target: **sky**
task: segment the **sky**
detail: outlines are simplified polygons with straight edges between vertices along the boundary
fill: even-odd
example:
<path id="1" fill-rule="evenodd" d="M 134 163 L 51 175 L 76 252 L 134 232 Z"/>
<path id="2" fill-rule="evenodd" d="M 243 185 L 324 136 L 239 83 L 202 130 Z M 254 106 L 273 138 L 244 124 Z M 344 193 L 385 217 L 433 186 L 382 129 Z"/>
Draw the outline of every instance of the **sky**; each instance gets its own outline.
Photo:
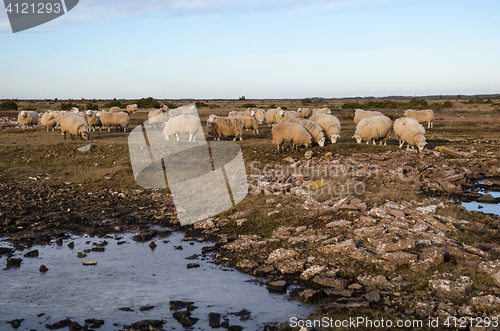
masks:
<path id="1" fill-rule="evenodd" d="M 81 0 L 75 8 L 58 19 L 22 32 L 12 33 L 6 12 L 0 7 L 0 99 L 108 99 L 115 98 L 134 99 L 151 96 L 158 99 L 236 99 L 242 96 L 253 99 L 324 97 L 328 98 L 402 95 L 409 96 L 432 95 L 468 95 L 500 93 L 500 0 L 330 0 L 188 0 Z"/>

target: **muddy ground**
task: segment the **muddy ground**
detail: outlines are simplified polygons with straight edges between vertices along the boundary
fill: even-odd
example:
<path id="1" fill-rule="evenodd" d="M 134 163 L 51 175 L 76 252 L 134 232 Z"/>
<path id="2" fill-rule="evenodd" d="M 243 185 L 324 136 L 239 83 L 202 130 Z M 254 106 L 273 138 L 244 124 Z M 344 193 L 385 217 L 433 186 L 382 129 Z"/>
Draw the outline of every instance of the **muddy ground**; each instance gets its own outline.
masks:
<path id="1" fill-rule="evenodd" d="M 474 200 L 493 203 L 499 202 L 479 193 L 477 188 L 500 189 L 500 133 L 498 104 L 464 104 L 462 100 L 452 100 L 453 108 L 436 110 L 435 127 L 427 130 L 427 146 L 423 152 L 400 150 L 394 138 L 389 139 L 387 146 L 358 144 L 351 138 L 354 132 L 353 110 L 341 109 L 342 100 L 313 100 L 310 108 L 329 106 L 342 122 L 342 133 L 337 144 L 311 148 L 312 158 L 305 158 L 305 149 L 277 154 L 268 125 L 261 126 L 259 134 L 247 133 L 239 144 L 243 150 L 251 193 L 236 207 L 204 222 L 180 228 L 169 189 L 144 189 L 135 184 L 129 160 L 126 132 L 92 132 L 90 142 L 97 147 L 86 155 L 75 150 L 88 142 L 64 140 L 59 131 L 47 131 L 43 128 L 20 128 L 14 124 L 17 112 L 2 111 L 0 126 L 0 233 L 20 250 L 76 234 L 88 234 L 97 236 L 128 231 L 138 231 L 137 240 L 149 240 L 169 233 L 150 229 L 167 228 L 185 231 L 187 236 L 218 242 L 213 255 L 218 263 L 269 278 L 268 287 L 281 291 L 291 284 L 300 284 L 302 289 L 293 293 L 296 299 L 316 303 L 319 309 L 310 319 L 326 317 L 342 320 L 351 317 L 399 320 L 422 320 L 424 326 L 437 317 L 442 322 L 466 317 L 468 329 L 486 325 L 479 318 L 500 316 L 500 271 L 499 216 L 467 211 L 458 202 Z M 300 100 L 208 100 L 198 110 L 203 122 L 210 113 L 224 115 L 249 103 L 265 109 L 278 106 L 296 109 L 302 105 Z M 34 108 L 40 112 L 58 107 L 60 101 L 22 101 L 20 109 Z M 133 127 L 147 119 L 147 109 L 141 109 L 131 117 Z M 403 110 L 383 109 L 383 113 L 395 118 L 402 116 Z M 2 250 L 2 260 L 12 252 Z M 174 101 L 180 106 L 189 102 Z"/>

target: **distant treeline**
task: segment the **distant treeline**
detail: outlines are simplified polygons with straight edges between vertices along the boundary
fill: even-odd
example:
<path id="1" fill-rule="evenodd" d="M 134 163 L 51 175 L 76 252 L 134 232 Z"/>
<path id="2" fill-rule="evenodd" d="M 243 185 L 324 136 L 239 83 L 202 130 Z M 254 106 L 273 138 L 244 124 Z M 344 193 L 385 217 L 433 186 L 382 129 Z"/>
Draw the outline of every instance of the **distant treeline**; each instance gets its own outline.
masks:
<path id="1" fill-rule="evenodd" d="M 367 101 L 362 103 L 357 101 L 351 102 L 347 102 L 342 105 L 342 109 L 358 109 L 356 108 L 365 109 L 412 109 L 435 108 L 452 108 L 452 102 L 447 100 L 443 103 L 439 103 L 435 102 L 430 104 L 424 99 L 413 98 L 408 102 L 389 100 L 373 100 Z"/>

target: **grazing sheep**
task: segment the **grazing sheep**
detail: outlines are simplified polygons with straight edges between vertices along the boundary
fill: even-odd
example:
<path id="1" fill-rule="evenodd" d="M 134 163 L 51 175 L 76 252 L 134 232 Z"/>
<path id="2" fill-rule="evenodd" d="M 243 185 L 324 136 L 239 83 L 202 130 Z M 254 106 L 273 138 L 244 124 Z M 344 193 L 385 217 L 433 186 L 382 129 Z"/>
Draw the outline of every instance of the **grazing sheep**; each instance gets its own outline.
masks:
<path id="1" fill-rule="evenodd" d="M 272 135 L 273 143 L 277 144 L 278 154 L 280 151 L 280 147 L 282 143 L 290 142 L 295 150 L 298 150 L 298 145 L 303 145 L 307 148 L 311 144 L 312 138 L 305 128 L 300 125 L 294 123 L 288 122 L 283 122 L 275 125 L 272 129 Z M 284 146 L 282 146 L 282 150 L 284 151 Z"/>
<path id="2" fill-rule="evenodd" d="M 197 115 L 196 108 L 196 107 L 192 105 L 187 105 L 189 106 L 184 106 L 173 109 L 166 112 L 166 121 L 171 118 L 174 117 L 181 115 Z M 168 106 L 167 109 L 168 111 Z"/>
<path id="3" fill-rule="evenodd" d="M 357 140 L 357 143 L 361 143 L 364 139 L 368 145 L 368 143 L 373 140 L 373 144 L 376 144 L 375 140 L 380 138 L 380 143 L 382 146 L 382 139 L 384 139 L 386 145 L 386 140 L 390 133 L 392 122 L 388 117 L 383 115 L 362 119 L 357 125 L 355 133 L 353 137 Z"/>
<path id="4" fill-rule="evenodd" d="M 22 110 L 18 115 L 18 121 L 19 125 L 24 126 L 32 126 L 32 127 L 38 124 L 39 118 L 39 113 L 38 113 L 34 111 L 26 111 Z"/>
<path id="5" fill-rule="evenodd" d="M 166 110 L 164 111 L 168 111 L 169 109 L 170 108 L 166 105 L 163 105 L 159 108 Z"/>
<path id="6" fill-rule="evenodd" d="M 151 110 L 148 114 L 149 123 L 151 127 L 155 127 L 153 126 L 160 127 L 165 121 L 165 115 L 164 113 L 168 111 L 163 108 L 155 110 Z"/>
<path id="7" fill-rule="evenodd" d="M 411 146 L 416 145 L 421 152 L 427 143 L 425 137 L 425 128 L 415 119 L 408 117 L 403 117 L 397 119 L 394 123 L 394 130 L 396 138 L 399 142 L 399 148 L 403 148 L 402 147 L 406 141 L 407 145 L 407 150 Z"/>
<path id="8" fill-rule="evenodd" d="M 220 140 L 221 137 L 227 137 L 234 136 L 233 142 L 238 138 L 242 140 L 243 125 L 242 121 L 238 118 L 232 117 L 219 117 L 213 114 L 208 117 L 207 122 L 207 132 L 214 137 L 214 140 Z"/>
<path id="9" fill-rule="evenodd" d="M 297 113 L 298 113 L 300 118 L 307 118 L 311 116 L 312 115 L 312 111 L 308 108 L 298 108 Z"/>
<path id="10" fill-rule="evenodd" d="M 290 111 L 280 110 L 280 111 L 276 113 L 276 123 L 281 123 L 293 118 L 299 118 L 299 114 L 295 111 Z"/>
<path id="11" fill-rule="evenodd" d="M 179 133 L 189 133 L 189 141 L 194 141 L 196 134 L 201 127 L 201 123 L 199 117 L 191 115 L 180 115 L 170 118 L 165 124 L 163 134 L 168 141 L 170 136 L 175 134 L 178 142 L 179 140 Z"/>
<path id="12" fill-rule="evenodd" d="M 340 136 L 341 126 L 340 122 L 335 116 L 326 114 L 317 114 L 310 117 L 309 120 L 314 122 L 321 126 L 326 136 L 330 137 L 332 144 L 335 144 Z"/>
<path id="13" fill-rule="evenodd" d="M 86 113 L 87 117 L 87 121 L 89 126 L 89 129 L 95 132 L 96 127 L 99 127 L 100 131 L 102 131 L 102 123 L 99 116 L 100 113 L 97 111 L 88 110 Z"/>
<path id="14" fill-rule="evenodd" d="M 314 109 L 312 111 L 312 115 L 321 114 L 331 114 L 331 110 L 330 109 L 325 107 L 326 108 Z"/>
<path id="15" fill-rule="evenodd" d="M 119 107 L 111 107 L 109 111 L 111 113 L 117 113 L 121 112 L 121 111 Z"/>
<path id="16" fill-rule="evenodd" d="M 138 108 L 137 104 L 133 104 L 131 105 L 127 105 L 126 110 L 129 114 L 131 113 L 135 113 L 138 109 Z"/>
<path id="17" fill-rule="evenodd" d="M 66 113 L 62 115 L 60 119 L 61 129 L 62 134 L 66 140 L 66 133 L 69 133 L 73 141 L 76 136 L 80 136 L 87 141 L 89 138 L 88 125 L 86 120 L 81 117 L 74 114 L 70 112 L 71 113 Z"/>
<path id="18" fill-rule="evenodd" d="M 78 113 L 73 113 L 76 115 L 81 117 L 87 121 L 87 117 L 86 113 L 80 112 L 76 112 Z"/>
<path id="19" fill-rule="evenodd" d="M 295 119 L 290 119 L 286 122 L 289 122 L 294 123 L 300 125 L 305 128 L 308 133 L 312 136 L 312 143 L 318 143 L 319 147 L 324 147 L 325 142 L 326 138 L 325 137 L 321 126 L 315 122 L 302 118 L 297 118 Z"/>
<path id="20" fill-rule="evenodd" d="M 279 111 L 281 111 L 281 107 L 277 107 L 279 108 L 271 109 L 270 109 L 266 112 L 265 117 L 266 122 L 268 125 L 269 126 L 276 123 L 276 116 Z"/>
<path id="21" fill-rule="evenodd" d="M 252 117 L 248 117 L 232 116 L 233 117 L 238 118 L 242 121 L 243 127 L 247 131 L 250 129 L 252 129 L 254 134 L 258 134 L 258 127 L 256 118 Z"/>
<path id="22" fill-rule="evenodd" d="M 79 108 L 75 107 L 71 107 L 73 108 L 69 111 L 72 113 L 79 113 Z"/>
<path id="23" fill-rule="evenodd" d="M 69 112 L 71 115 L 71 112 L 63 111 L 53 111 L 53 113 L 55 113 L 56 128 L 59 127 L 60 127 L 60 120 L 64 114 L 68 114 Z"/>
<path id="24" fill-rule="evenodd" d="M 250 110 L 245 110 L 247 111 L 231 111 L 228 115 L 228 117 L 232 117 L 236 116 L 241 117 L 253 117 Z"/>
<path id="25" fill-rule="evenodd" d="M 51 127 L 53 132 L 54 131 L 57 124 L 55 119 L 56 113 L 55 113 L 51 110 L 49 110 L 43 114 L 40 118 L 40 123 L 47 128 L 47 130 L 48 132 Z"/>
<path id="26" fill-rule="evenodd" d="M 428 126 L 428 128 L 433 128 L 434 114 L 433 110 L 431 109 L 416 111 L 418 110 L 415 110 L 409 109 L 405 111 L 404 116 L 416 119 L 419 123 L 423 123 L 427 122 Z"/>
<path id="27" fill-rule="evenodd" d="M 117 126 L 117 128 L 123 128 L 123 132 L 127 132 L 127 129 L 130 123 L 130 116 L 126 113 L 122 112 L 118 113 L 109 113 L 111 112 L 102 111 L 100 114 L 100 118 L 102 125 L 108 127 L 108 132 L 110 132 L 112 126 Z"/>
<path id="28" fill-rule="evenodd" d="M 354 123 L 357 125 L 363 118 L 367 118 L 377 116 L 384 115 L 380 112 L 376 111 L 366 111 L 361 109 L 357 109 L 355 110 Z"/>
<path id="29" fill-rule="evenodd" d="M 265 115 L 266 113 L 264 109 L 252 109 L 251 112 L 253 114 L 251 115 L 255 117 L 258 123 L 259 124 L 263 124 L 265 120 Z"/>

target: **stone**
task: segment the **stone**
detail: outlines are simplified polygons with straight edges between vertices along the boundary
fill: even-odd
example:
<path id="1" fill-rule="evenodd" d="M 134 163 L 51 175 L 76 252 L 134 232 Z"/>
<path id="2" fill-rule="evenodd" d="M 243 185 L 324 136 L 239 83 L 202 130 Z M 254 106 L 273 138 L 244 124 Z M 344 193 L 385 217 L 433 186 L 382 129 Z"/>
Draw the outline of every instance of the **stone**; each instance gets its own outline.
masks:
<path id="1" fill-rule="evenodd" d="M 97 261 L 96 260 L 93 260 L 84 262 L 83 263 L 84 266 L 88 266 L 97 265 Z"/>
<path id="2" fill-rule="evenodd" d="M 308 280 L 312 279 L 315 275 L 326 270 L 327 267 L 326 266 L 318 265 L 313 265 L 301 273 L 300 278 L 302 280 Z"/>
<path id="3" fill-rule="evenodd" d="M 170 306 L 170 310 L 182 310 L 180 309 L 194 310 L 198 307 L 194 306 L 194 302 L 186 301 L 181 301 L 173 300 L 169 302 Z"/>
<path id="4" fill-rule="evenodd" d="M 285 280 L 278 280 L 276 281 L 271 281 L 267 284 L 266 288 L 271 292 L 285 292 L 288 285 L 287 281 Z"/>
<path id="5" fill-rule="evenodd" d="M 48 271 L 49 269 L 43 264 L 42 263 L 39 269 L 39 272 L 44 273 Z"/>
<path id="6" fill-rule="evenodd" d="M 20 258 L 6 258 L 7 265 L 8 269 L 10 267 L 20 267 L 21 265 L 22 259 Z"/>
<path id="7" fill-rule="evenodd" d="M 22 322 L 25 320 L 23 319 L 16 319 L 14 320 L 6 322 L 12 326 L 12 328 L 16 329 L 20 327 Z"/>
<path id="8" fill-rule="evenodd" d="M 144 306 L 139 308 L 141 312 L 142 311 L 147 311 L 151 310 L 155 308 L 154 306 Z"/>
<path id="9" fill-rule="evenodd" d="M 415 254 L 410 253 L 406 252 L 395 252 L 391 253 L 386 253 L 381 256 L 382 258 L 386 260 L 390 263 L 394 265 L 401 265 L 413 263 L 417 261 L 417 255 Z"/>
<path id="10" fill-rule="evenodd" d="M 419 256 L 418 262 L 412 264 L 410 268 L 413 271 L 418 272 L 423 270 L 427 270 L 435 267 L 443 263 L 444 261 L 445 252 L 443 248 L 439 247 L 430 247 L 423 250 L 423 252 Z"/>
<path id="11" fill-rule="evenodd" d="M 417 302 L 416 306 L 415 304 L 415 309 L 416 313 L 419 318 L 424 319 L 430 316 L 434 313 L 436 306 L 437 305 L 433 302 L 429 301 L 424 301 L 420 302 Z"/>
<path id="12" fill-rule="evenodd" d="M 488 203 L 496 203 L 496 199 L 490 194 L 485 194 L 487 195 L 482 195 L 481 197 L 477 199 L 477 202 Z"/>
<path id="13" fill-rule="evenodd" d="M 50 330 L 55 330 L 60 329 L 71 326 L 73 323 L 70 319 L 66 319 L 57 322 L 53 324 L 46 324 L 45 327 Z"/>
<path id="14" fill-rule="evenodd" d="M 306 301 L 310 302 L 315 300 L 319 297 L 321 292 L 317 290 L 309 289 L 307 289 L 301 292 L 300 293 L 300 297 L 304 299 Z"/>
<path id="15" fill-rule="evenodd" d="M 330 277 L 316 275 L 312 280 L 313 283 L 326 287 L 334 288 L 339 289 L 344 289 L 348 286 L 348 281 L 346 279 Z"/>
<path id="16" fill-rule="evenodd" d="M 430 280 L 429 283 L 430 288 L 432 289 L 437 297 L 446 298 L 448 297 L 459 298 L 465 297 L 473 288 L 473 282 L 470 277 L 466 276 L 461 276 L 457 281 L 453 281 L 448 279 L 442 279 Z"/>
<path id="17" fill-rule="evenodd" d="M 473 297 L 471 301 L 473 306 L 477 309 L 479 310 L 486 311 L 497 311 L 500 307 L 500 298 L 496 296 L 492 295 L 485 295 L 483 296 Z"/>
<path id="18" fill-rule="evenodd" d="M 37 249 L 33 250 L 29 252 L 24 254 L 23 256 L 26 257 L 38 257 L 39 255 L 39 253 Z"/>
<path id="19" fill-rule="evenodd" d="M 307 151 L 304 156 L 306 160 L 307 159 L 311 159 L 312 158 L 314 153 L 312 152 L 314 151 Z"/>
<path id="20" fill-rule="evenodd" d="M 381 254 L 386 253 L 390 253 L 400 251 L 415 251 L 415 241 L 411 239 L 402 239 L 402 240 L 395 242 L 383 243 L 379 244 L 376 248 L 377 253 Z"/>
<path id="21" fill-rule="evenodd" d="M 190 327 L 194 325 L 198 320 L 197 318 L 192 318 L 191 316 L 191 312 L 187 311 L 176 311 L 173 313 L 173 317 L 184 327 Z"/>
<path id="22" fill-rule="evenodd" d="M 381 291 L 379 290 L 373 290 L 373 291 L 366 293 L 364 296 L 367 301 L 371 303 L 374 302 L 379 302 L 380 300 L 380 295 Z"/>
<path id="23" fill-rule="evenodd" d="M 374 227 L 369 227 L 359 228 L 353 231 L 358 237 L 362 238 L 366 238 L 371 237 L 369 238 L 377 237 L 381 235 L 385 232 L 385 228 L 381 226 L 372 226 Z"/>
<path id="24" fill-rule="evenodd" d="M 358 278 L 357 279 L 359 283 L 365 287 L 366 291 L 370 291 L 378 289 L 384 289 L 388 286 L 388 282 L 387 278 L 383 275 L 372 276 L 370 275 L 366 275 L 364 276 L 358 276 Z"/>
<path id="25" fill-rule="evenodd" d="M 149 246 L 153 251 L 157 246 L 157 245 L 154 241 L 150 241 L 152 242 L 149 244 Z"/>
<path id="26" fill-rule="evenodd" d="M 79 148 L 77 148 L 77 151 L 81 153 L 86 153 L 91 152 L 94 148 L 98 147 L 96 145 L 90 144 Z"/>
<path id="27" fill-rule="evenodd" d="M 327 228 L 346 228 L 351 226 L 353 222 L 345 220 L 340 220 L 338 221 L 334 221 L 327 224 L 326 225 Z"/>
<path id="28" fill-rule="evenodd" d="M 355 290 L 349 289 L 324 289 L 325 294 L 329 296 L 330 297 L 338 298 L 339 297 L 350 297 L 353 295 L 354 291 Z"/>
<path id="29" fill-rule="evenodd" d="M 279 248 L 279 249 L 274 250 L 268 257 L 266 261 L 267 264 L 271 264 L 277 262 L 285 260 L 293 259 L 298 256 L 299 256 L 299 253 L 294 250 L 290 249 Z"/>
<path id="30" fill-rule="evenodd" d="M 270 265 L 266 265 L 268 266 L 261 266 L 254 270 L 254 274 L 257 275 L 263 275 L 268 274 L 275 270 L 274 266 Z"/>
<path id="31" fill-rule="evenodd" d="M 245 259 L 240 261 L 236 264 L 236 268 L 243 269 L 252 269 L 258 267 L 258 263 L 257 262 Z"/>
<path id="32" fill-rule="evenodd" d="M 194 229 L 198 229 L 209 230 L 215 227 L 216 226 L 212 219 L 208 219 L 204 220 L 194 223 L 193 226 Z M 221 226 L 220 224 L 219 226 Z"/>
<path id="33" fill-rule="evenodd" d="M 286 274 L 293 274 L 300 273 L 305 270 L 304 269 L 304 262 L 302 261 L 297 261 L 291 260 L 293 261 L 284 261 L 280 262 L 275 265 L 276 267 L 281 273 Z"/>
<path id="34" fill-rule="evenodd" d="M 213 328 L 219 328 L 221 325 L 220 321 L 221 317 L 221 314 L 215 313 L 209 313 L 209 326 L 211 326 Z"/>
<path id="35" fill-rule="evenodd" d="M 357 247 L 356 243 L 353 239 L 349 239 L 338 244 L 322 246 L 318 248 L 319 251 L 324 254 L 334 254 L 348 251 L 353 249 Z"/>
<path id="36" fill-rule="evenodd" d="M 200 267 L 200 265 L 196 263 L 190 263 L 188 264 L 187 265 L 187 269 L 196 268 Z"/>

